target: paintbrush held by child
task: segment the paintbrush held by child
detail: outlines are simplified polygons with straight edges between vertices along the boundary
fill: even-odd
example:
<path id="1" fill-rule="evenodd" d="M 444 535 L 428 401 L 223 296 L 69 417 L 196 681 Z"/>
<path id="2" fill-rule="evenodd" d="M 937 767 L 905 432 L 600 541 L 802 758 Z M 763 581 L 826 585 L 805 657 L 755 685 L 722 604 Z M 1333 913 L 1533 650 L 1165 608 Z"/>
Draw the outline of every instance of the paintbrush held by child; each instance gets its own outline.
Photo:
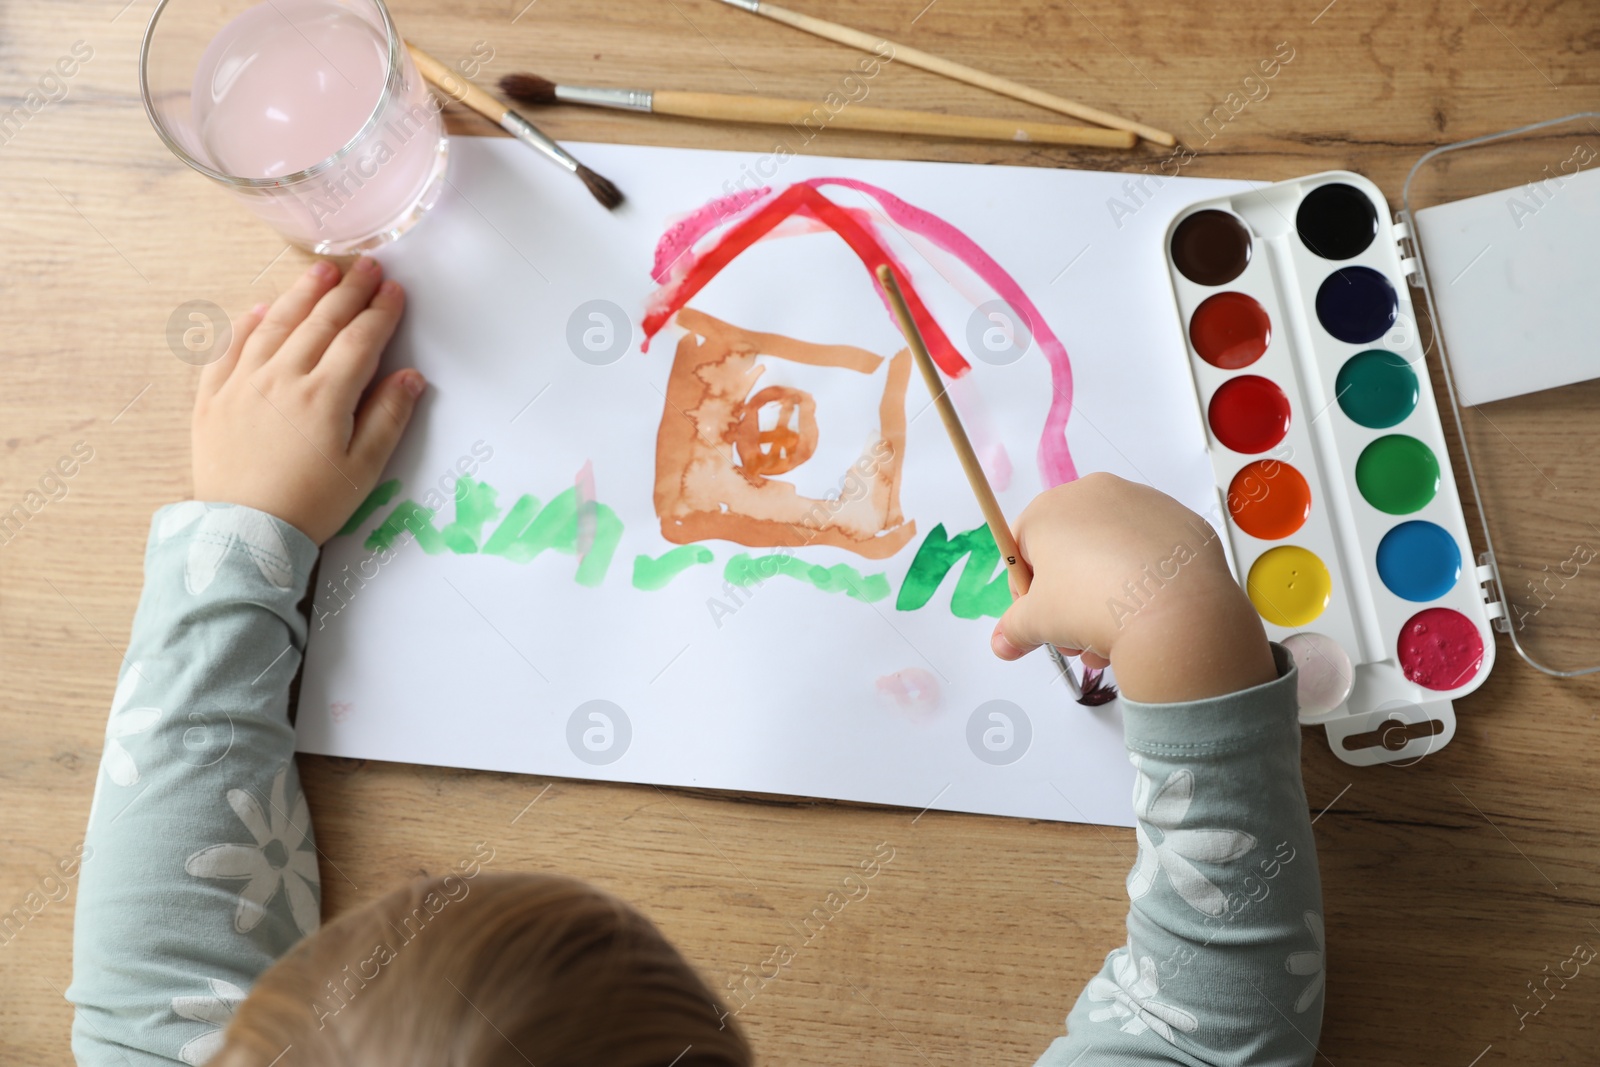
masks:
<path id="1" fill-rule="evenodd" d="M 193 423 L 194 498 L 157 511 L 146 546 L 145 583 L 114 697 L 87 830 L 75 929 L 72 1050 L 82 1065 L 265 1067 L 343 1064 L 577 1067 L 732 1067 L 756 1060 L 726 1002 L 645 916 L 620 899 L 571 878 L 486 871 L 487 849 L 321 925 L 319 857 L 295 766 L 288 702 L 308 631 L 300 605 L 318 552 L 376 484 L 426 385 L 414 369 L 375 379 L 380 355 L 403 313 L 404 293 L 366 258 L 344 273 L 322 262 L 273 304 L 242 317 L 226 355 L 201 371 Z M 1034 581 L 994 628 L 992 652 L 1009 661 L 1050 643 L 1116 669 L 1135 784 L 1138 855 L 1128 879 L 1127 937 L 1095 975 L 1063 973 L 1060 1000 L 1067 1031 L 1040 1054 L 1040 1065 L 1312 1063 L 1323 1009 L 1321 888 L 1300 771 L 1294 667 L 1269 641 L 1213 539 L 1132 613 L 1107 611 L 1128 580 L 1190 541 L 1195 515 L 1156 490 L 1095 474 L 1040 495 L 1014 527 Z"/>

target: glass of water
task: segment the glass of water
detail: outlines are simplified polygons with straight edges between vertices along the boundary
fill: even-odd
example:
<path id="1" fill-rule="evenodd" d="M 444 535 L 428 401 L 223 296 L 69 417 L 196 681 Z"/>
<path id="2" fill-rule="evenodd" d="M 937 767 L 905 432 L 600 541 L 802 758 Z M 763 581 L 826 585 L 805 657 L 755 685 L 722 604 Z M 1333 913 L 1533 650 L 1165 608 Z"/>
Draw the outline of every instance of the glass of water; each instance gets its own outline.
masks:
<path id="1" fill-rule="evenodd" d="M 158 134 L 178 159 L 241 197 L 256 214 L 295 244 L 318 254 L 348 254 L 391 242 L 417 222 L 440 195 L 446 167 L 447 142 L 437 104 L 416 69 L 382 0 L 162 0 L 151 17 L 141 49 L 139 72 L 143 103 Z"/>

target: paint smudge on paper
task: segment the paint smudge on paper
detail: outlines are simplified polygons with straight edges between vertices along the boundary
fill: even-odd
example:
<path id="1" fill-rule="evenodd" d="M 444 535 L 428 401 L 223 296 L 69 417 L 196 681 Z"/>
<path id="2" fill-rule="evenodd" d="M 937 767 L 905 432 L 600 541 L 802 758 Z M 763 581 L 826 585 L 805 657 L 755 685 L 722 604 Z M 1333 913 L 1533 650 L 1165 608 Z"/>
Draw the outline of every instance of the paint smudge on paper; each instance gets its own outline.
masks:
<path id="1" fill-rule="evenodd" d="M 347 536 L 355 533 L 378 509 L 391 501 L 401 488 L 401 481 L 397 479 L 390 479 L 376 486 L 357 508 L 348 521 L 337 532 L 334 536 Z"/>
<path id="2" fill-rule="evenodd" d="M 497 493 L 492 487 L 462 475 L 457 482 L 455 498 L 455 519 L 440 532 L 445 544 L 452 551 L 458 553 L 476 553 L 481 539 L 484 525 L 499 515 L 500 510 L 496 502 Z"/>
<path id="3" fill-rule="evenodd" d="M 947 391 L 960 414 L 963 426 L 966 431 L 986 477 L 996 492 L 1005 492 L 1010 486 L 1014 472 L 1008 451 L 994 430 L 987 408 L 971 376 L 946 381 Z"/>
<path id="4" fill-rule="evenodd" d="M 684 257 L 703 234 L 770 193 L 769 186 L 751 190 L 743 190 L 711 201 L 671 225 L 658 241 L 651 273 L 657 283 L 663 285 L 678 279 L 693 261 L 684 262 Z"/>
<path id="5" fill-rule="evenodd" d="M 370 532 L 363 545 L 370 551 L 379 552 L 391 549 L 405 532 L 411 533 L 425 553 L 432 555 L 448 550 L 460 554 L 477 552 L 484 524 L 499 514 L 495 489 L 468 477 L 461 477 L 456 484 L 455 519 L 441 530 L 433 526 L 435 512 L 409 499 L 400 502 L 384 521 Z"/>
<path id="6" fill-rule="evenodd" d="M 950 609 L 959 618 L 1000 617 L 1012 602 L 1007 575 L 1000 566 L 1000 553 L 986 524 L 948 538 L 943 524 L 938 524 L 926 537 L 918 549 L 900 589 L 896 603 L 897 611 L 917 610 L 927 604 L 946 576 L 962 558 L 966 560 L 951 597 Z"/>
<path id="7" fill-rule="evenodd" d="M 541 509 L 535 497 L 524 494 L 514 505 L 480 550 L 485 554 L 498 555 L 519 563 L 529 562 L 547 549 L 570 555 L 578 555 L 578 509 L 576 488 L 566 489 Z M 594 535 L 590 550 L 581 558 L 575 578 L 580 585 L 597 586 L 602 582 L 621 537 L 623 525 L 610 506 L 596 503 L 594 507 Z"/>
<path id="8" fill-rule="evenodd" d="M 410 532 L 424 552 L 431 555 L 446 551 L 446 543 L 442 535 L 433 525 L 434 511 L 408 499 L 401 502 L 382 523 L 370 532 L 364 543 L 366 549 L 376 552 L 390 549 L 404 532 Z"/>
<path id="9" fill-rule="evenodd" d="M 596 523 L 595 512 L 596 492 L 592 460 L 587 460 L 576 474 L 574 486 L 576 497 L 576 552 L 580 564 L 594 543 Z"/>
<path id="10" fill-rule="evenodd" d="M 927 669 L 912 667 L 879 677 L 874 684 L 880 699 L 893 710 L 916 722 L 925 723 L 936 717 L 942 705 L 942 691 L 936 676 Z"/>
<path id="11" fill-rule="evenodd" d="M 734 586 L 745 587 L 759 585 L 770 578 L 781 575 L 802 581 L 823 592 L 843 592 L 850 598 L 870 603 L 886 598 L 891 590 L 886 576 L 881 573 L 864 576 L 849 565 L 840 564 L 830 567 L 808 563 L 792 555 L 774 554 L 754 558 L 741 552 L 729 560 L 724 571 L 724 579 Z"/>
<path id="12" fill-rule="evenodd" d="M 528 563 L 547 550 L 579 556 L 579 509 L 576 486 L 560 494 L 544 507 L 528 493 L 519 497 L 486 539 L 485 527 L 500 514 L 495 488 L 464 476 L 456 482 L 455 519 L 442 530 L 434 526 L 435 512 L 409 499 L 402 500 L 363 542 L 368 551 L 381 552 L 393 548 L 405 532 L 411 533 L 425 553 L 483 554 L 502 557 L 517 563 Z M 582 554 L 575 579 L 584 586 L 598 586 L 603 580 L 624 530 L 621 522 L 611 507 L 592 500 L 592 530 L 587 551 Z"/>
<path id="13" fill-rule="evenodd" d="M 642 554 L 635 557 L 633 566 L 632 581 L 634 588 L 645 591 L 656 591 L 666 587 L 678 574 L 692 566 L 711 563 L 714 557 L 710 549 L 697 544 L 677 547 L 655 558 Z"/>
<path id="14" fill-rule="evenodd" d="M 978 456 L 980 464 L 994 491 L 1003 492 L 1009 488 L 1014 472 L 1008 453 L 1003 444 L 996 440 L 986 445 L 978 446 Z"/>

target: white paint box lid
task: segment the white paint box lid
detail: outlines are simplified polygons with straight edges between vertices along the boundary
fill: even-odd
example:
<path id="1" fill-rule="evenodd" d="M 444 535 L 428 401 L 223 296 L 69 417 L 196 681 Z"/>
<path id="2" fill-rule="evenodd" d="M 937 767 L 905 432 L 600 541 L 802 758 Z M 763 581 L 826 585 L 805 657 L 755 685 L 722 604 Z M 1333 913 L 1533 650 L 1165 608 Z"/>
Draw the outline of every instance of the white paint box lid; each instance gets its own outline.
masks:
<path id="1" fill-rule="evenodd" d="M 1573 676 L 1600 670 L 1600 288 L 1600 113 L 1583 113 L 1434 149 L 1417 162 L 1407 179 L 1397 221 L 1413 284 L 1423 287 L 1437 349 L 1465 454 L 1456 466 L 1467 474 L 1486 548 L 1478 562 L 1493 578 L 1487 587 L 1504 609 L 1494 623 L 1529 664 L 1552 675 Z"/>

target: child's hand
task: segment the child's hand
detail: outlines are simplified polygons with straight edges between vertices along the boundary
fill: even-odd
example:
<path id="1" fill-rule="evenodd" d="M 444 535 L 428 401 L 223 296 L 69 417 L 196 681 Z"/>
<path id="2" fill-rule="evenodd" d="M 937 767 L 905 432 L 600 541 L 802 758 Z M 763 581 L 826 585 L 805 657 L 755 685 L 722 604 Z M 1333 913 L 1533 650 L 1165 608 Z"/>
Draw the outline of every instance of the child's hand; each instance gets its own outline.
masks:
<path id="1" fill-rule="evenodd" d="M 396 281 L 383 282 L 381 265 L 363 256 L 341 279 L 337 265 L 324 260 L 315 265 L 268 309 L 261 305 L 240 319 L 226 355 L 203 369 L 191 428 L 195 499 L 248 505 L 284 519 L 320 545 L 341 527 L 375 484 L 409 420 L 426 381 L 416 369 L 401 370 L 387 376 L 357 408 L 404 308 L 404 292 Z"/>
<path id="2" fill-rule="evenodd" d="M 1015 530 L 1021 554 L 1034 567 L 1033 587 L 1002 616 L 993 633 L 992 648 L 1001 659 L 1015 659 L 1046 642 L 1083 655 L 1088 666 L 1114 666 L 1120 688 L 1132 700 L 1154 703 L 1199 699 L 1244 689 L 1277 678 L 1276 666 L 1259 617 L 1228 569 L 1219 538 L 1204 520 L 1161 492 L 1105 474 L 1093 474 L 1040 494 L 1023 513 Z"/>

